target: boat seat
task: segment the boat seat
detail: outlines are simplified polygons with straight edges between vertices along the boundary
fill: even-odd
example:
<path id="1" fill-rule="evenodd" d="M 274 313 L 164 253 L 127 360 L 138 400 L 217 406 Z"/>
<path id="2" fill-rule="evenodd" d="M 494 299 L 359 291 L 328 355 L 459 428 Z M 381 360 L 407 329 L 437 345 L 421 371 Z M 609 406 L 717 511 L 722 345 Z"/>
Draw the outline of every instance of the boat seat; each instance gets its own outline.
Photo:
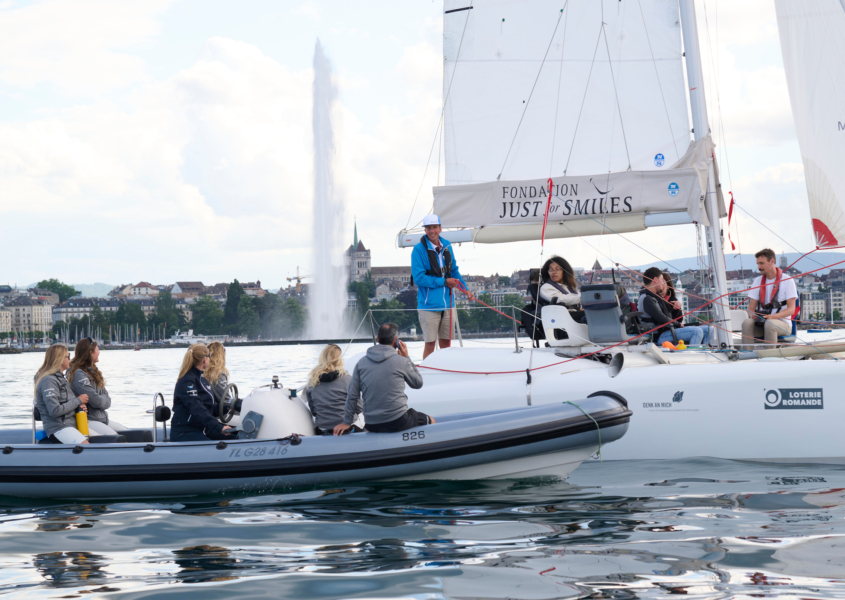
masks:
<path id="1" fill-rule="evenodd" d="M 581 287 L 581 304 L 587 318 L 588 336 L 591 341 L 599 344 L 624 342 L 633 340 L 637 343 L 644 342 L 643 338 L 627 333 L 627 326 L 640 316 L 640 312 L 632 312 L 624 313 L 619 298 L 617 285 L 612 284 L 589 284 Z"/>
<path id="2" fill-rule="evenodd" d="M 800 297 L 796 299 L 796 307 L 791 320 L 792 330 L 790 335 L 777 336 L 778 341 L 781 342 L 791 343 L 796 341 L 797 335 L 797 317 L 800 312 Z"/>
<path id="3" fill-rule="evenodd" d="M 542 324 L 549 347 L 565 347 L 590 345 L 591 340 L 588 335 L 588 326 L 574 321 L 567 307 L 563 305 L 549 304 L 541 308 Z"/>

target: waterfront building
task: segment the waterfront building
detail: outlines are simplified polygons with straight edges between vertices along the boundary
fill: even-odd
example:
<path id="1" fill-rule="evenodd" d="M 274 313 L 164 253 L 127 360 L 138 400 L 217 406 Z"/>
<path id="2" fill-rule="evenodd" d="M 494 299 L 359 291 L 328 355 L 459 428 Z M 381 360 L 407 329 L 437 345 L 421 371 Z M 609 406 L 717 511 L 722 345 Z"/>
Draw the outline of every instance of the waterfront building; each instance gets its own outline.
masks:
<path id="1" fill-rule="evenodd" d="M 52 326 L 52 306 L 44 300 L 22 296 L 18 296 L 5 304 L 5 308 L 11 312 L 11 329 L 24 332 L 37 331 L 49 331 Z"/>
<path id="2" fill-rule="evenodd" d="M 107 295 L 109 297 L 123 297 L 131 295 L 131 291 L 133 286 L 132 284 L 121 284 L 112 289 Z"/>
<path id="3" fill-rule="evenodd" d="M 4 309 L 0 309 L 0 333 L 7 333 L 11 331 L 12 315 L 11 310 L 3 308 Z"/>
<path id="4" fill-rule="evenodd" d="M 410 285 L 411 277 L 412 273 L 410 265 L 406 266 L 399 266 L 377 267 L 374 266 L 370 268 L 372 280 L 377 283 L 388 281 L 393 281 L 402 283 L 406 285 Z"/>
<path id="5" fill-rule="evenodd" d="M 37 298 L 45 301 L 52 306 L 55 306 L 59 304 L 60 299 L 58 294 L 49 290 L 38 288 L 31 288 L 26 291 L 30 297 Z"/>
<path id="6" fill-rule="evenodd" d="M 255 282 L 249 282 L 241 284 L 244 291 L 248 296 L 257 297 L 261 297 L 266 296 L 267 292 L 261 288 L 260 280 Z"/>
<path id="7" fill-rule="evenodd" d="M 205 291 L 205 287 L 202 282 L 176 282 L 171 288 L 171 294 L 175 297 L 180 297 L 184 298 L 192 296 L 196 297 L 202 295 Z"/>
<path id="8" fill-rule="evenodd" d="M 159 293 L 159 287 L 151 284 L 147 282 L 142 281 L 132 286 L 130 293 L 131 296 L 157 296 Z"/>
<path id="9" fill-rule="evenodd" d="M 0 285 L 0 300 L 8 299 L 18 295 L 17 290 L 9 285 Z"/>

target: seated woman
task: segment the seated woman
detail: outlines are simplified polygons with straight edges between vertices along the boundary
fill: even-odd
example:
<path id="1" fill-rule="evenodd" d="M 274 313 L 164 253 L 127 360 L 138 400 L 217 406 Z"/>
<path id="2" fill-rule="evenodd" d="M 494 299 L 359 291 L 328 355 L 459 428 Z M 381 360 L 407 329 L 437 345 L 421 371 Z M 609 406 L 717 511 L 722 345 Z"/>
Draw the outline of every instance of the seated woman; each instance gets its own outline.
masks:
<path id="1" fill-rule="evenodd" d="M 105 387 L 104 377 L 96 364 L 99 360 L 100 350 L 96 341 L 89 337 L 81 340 L 76 344 L 74 355 L 67 372 L 67 379 L 70 383 L 73 393 L 79 396 L 85 394 L 88 398 L 88 419 L 89 431 L 94 435 L 117 435 L 118 432 L 127 428 L 116 422 L 109 419 L 107 410 L 111 405 L 111 398 Z"/>
<path id="2" fill-rule="evenodd" d="M 711 325 L 702 324 L 694 320 L 684 325 L 684 319 L 678 317 L 683 317 L 684 314 L 681 302 L 678 300 L 672 279 L 669 273 L 663 272 L 663 276 L 666 286 L 663 295 L 668 304 L 667 308 L 672 319 L 679 319 L 672 324 L 677 328 L 696 326 L 702 327 L 704 331 L 703 336 L 703 342 L 705 345 L 710 344 L 715 329 Z"/>
<path id="3" fill-rule="evenodd" d="M 215 402 L 219 402 L 229 384 L 228 378 L 230 373 L 226 367 L 225 348 L 221 342 L 215 341 L 208 345 L 209 357 L 209 364 L 203 375 L 208 382 L 210 383 Z"/>
<path id="4" fill-rule="evenodd" d="M 209 352 L 205 344 L 197 343 L 189 347 L 184 357 L 174 392 L 174 403 L 170 442 L 206 441 L 230 439 L 235 435 L 227 432 L 231 427 L 222 425 L 215 416 L 216 405 L 210 385 L 203 375 L 209 364 Z"/>
<path id="5" fill-rule="evenodd" d="M 76 427 L 75 414 L 80 407 L 84 410 L 88 400 L 87 395 L 75 396 L 68 381 L 64 377 L 63 373 L 70 365 L 70 355 L 66 345 L 56 344 L 47 349 L 42 367 L 35 374 L 35 406 L 39 411 L 44 429 L 52 442 L 62 444 L 87 444 L 88 440 Z"/>
<path id="6" fill-rule="evenodd" d="M 314 418 L 318 435 L 331 435 L 336 425 L 343 423 L 347 393 L 352 377 L 344 368 L 341 349 L 336 344 L 329 344 L 321 352 L 319 358 L 319 364 L 310 372 L 307 386 L 305 391 L 308 397 L 308 405 Z"/>
<path id="7" fill-rule="evenodd" d="M 552 304 L 554 299 L 559 304 L 567 307 L 576 324 L 584 319 L 585 314 L 580 305 L 581 298 L 577 288 L 577 283 L 574 276 L 574 271 L 566 259 L 554 256 L 546 261 L 541 270 L 541 280 L 542 284 L 539 291 L 541 301 L 547 304 Z"/>

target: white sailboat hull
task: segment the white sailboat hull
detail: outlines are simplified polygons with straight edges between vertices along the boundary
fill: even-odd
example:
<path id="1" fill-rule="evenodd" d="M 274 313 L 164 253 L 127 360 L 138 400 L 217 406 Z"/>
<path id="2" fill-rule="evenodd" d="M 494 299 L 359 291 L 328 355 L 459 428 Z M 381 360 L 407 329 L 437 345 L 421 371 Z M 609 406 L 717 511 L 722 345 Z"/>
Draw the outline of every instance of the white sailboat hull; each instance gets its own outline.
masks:
<path id="1" fill-rule="evenodd" d="M 845 420 L 845 363 L 831 360 L 768 360 L 729 362 L 715 353 L 680 353 L 674 356 L 702 362 L 695 364 L 648 364 L 649 355 L 625 352 L 630 365 L 617 373 L 613 367 L 590 359 L 576 359 L 558 365 L 568 357 L 555 355 L 553 349 L 534 350 L 531 392 L 533 406 L 579 399 L 599 391 L 613 391 L 626 398 L 633 413 L 627 436 L 602 450 L 605 459 L 676 459 L 701 456 L 772 462 L 845 463 L 845 447 L 841 435 L 841 425 Z M 518 354 L 512 349 L 453 348 L 433 353 L 421 366 L 458 371 L 489 372 L 514 371 L 518 373 L 481 375 L 421 369 L 425 382 L 421 390 L 409 390 L 410 405 L 434 416 L 459 411 L 490 410 L 526 406 L 529 388 L 525 371 L 531 358 L 528 349 Z"/>

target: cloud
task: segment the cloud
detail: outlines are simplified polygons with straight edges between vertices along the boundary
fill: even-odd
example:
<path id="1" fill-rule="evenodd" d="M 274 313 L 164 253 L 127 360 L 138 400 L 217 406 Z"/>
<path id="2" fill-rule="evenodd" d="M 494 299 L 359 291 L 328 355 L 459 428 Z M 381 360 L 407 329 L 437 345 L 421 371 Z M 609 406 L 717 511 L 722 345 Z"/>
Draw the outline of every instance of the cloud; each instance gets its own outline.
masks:
<path id="1" fill-rule="evenodd" d="M 140 58 L 120 51 L 152 39 L 159 34 L 160 26 L 157 18 L 174 0 L 146 0 L 142 2 L 114 2 L 110 0 L 51 0 L 23 7 L 4 10 L 0 25 L 0 81 L 8 85 L 29 88 L 41 83 L 54 84 L 67 95 L 92 97 L 112 89 L 124 87 L 136 82 L 150 80 L 144 63 Z"/>
<path id="2" fill-rule="evenodd" d="M 308 0 L 298 7 L 292 10 L 292 13 L 306 16 L 315 20 L 319 20 L 321 16 L 321 10 L 313 0 Z"/>

